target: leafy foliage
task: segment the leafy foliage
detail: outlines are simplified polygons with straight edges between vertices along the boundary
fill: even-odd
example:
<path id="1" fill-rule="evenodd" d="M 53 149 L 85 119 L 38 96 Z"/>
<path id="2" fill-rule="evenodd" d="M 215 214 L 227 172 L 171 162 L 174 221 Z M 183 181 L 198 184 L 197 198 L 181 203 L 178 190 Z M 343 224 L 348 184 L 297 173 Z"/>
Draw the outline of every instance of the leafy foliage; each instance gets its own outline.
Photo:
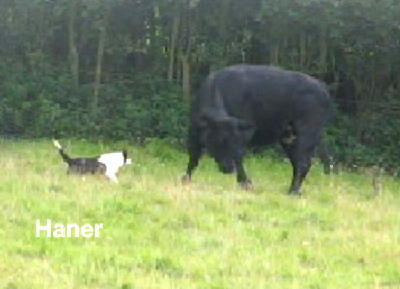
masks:
<path id="1" fill-rule="evenodd" d="M 385 164 L 389 167 L 399 167 L 400 121 L 400 79 L 400 2 L 391 0 L 248 0 L 152 0 L 140 1 L 122 0 L 30 1 L 0 1 L 0 133 L 31 137 L 54 136 L 80 136 L 102 138 L 141 140 L 151 137 L 182 139 L 185 135 L 189 97 L 209 72 L 227 65 L 241 62 L 271 64 L 308 73 L 327 82 L 337 107 L 335 119 L 331 125 L 329 139 L 338 157 L 344 163 L 362 165 Z"/>

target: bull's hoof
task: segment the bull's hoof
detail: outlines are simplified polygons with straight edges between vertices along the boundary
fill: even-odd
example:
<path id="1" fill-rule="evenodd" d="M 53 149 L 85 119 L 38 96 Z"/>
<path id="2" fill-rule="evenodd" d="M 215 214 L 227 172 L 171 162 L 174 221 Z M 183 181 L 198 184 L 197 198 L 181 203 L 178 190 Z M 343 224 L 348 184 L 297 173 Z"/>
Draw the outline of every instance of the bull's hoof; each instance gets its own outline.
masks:
<path id="1" fill-rule="evenodd" d="M 183 185 L 186 185 L 191 183 L 191 177 L 189 175 L 185 174 L 183 177 L 182 175 L 181 182 Z"/>
<path id="2" fill-rule="evenodd" d="M 290 190 L 288 193 L 288 195 L 296 197 L 300 197 L 301 195 L 300 191 L 298 190 Z"/>
<path id="3" fill-rule="evenodd" d="M 245 180 L 247 181 L 243 181 L 239 182 L 239 184 L 241 188 L 242 189 L 247 191 L 252 190 L 253 190 L 253 186 L 251 181 L 249 180 Z"/>

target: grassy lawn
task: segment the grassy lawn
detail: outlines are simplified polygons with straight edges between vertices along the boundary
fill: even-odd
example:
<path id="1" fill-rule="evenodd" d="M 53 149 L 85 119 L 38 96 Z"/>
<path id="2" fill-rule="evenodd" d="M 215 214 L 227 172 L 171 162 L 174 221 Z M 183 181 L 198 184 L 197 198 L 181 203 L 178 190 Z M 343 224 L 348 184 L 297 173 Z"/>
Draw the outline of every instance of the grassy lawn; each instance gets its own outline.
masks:
<path id="1" fill-rule="evenodd" d="M 303 198 L 286 196 L 291 174 L 290 164 L 271 158 L 249 157 L 245 164 L 254 184 L 253 191 L 241 191 L 235 183 L 235 177 L 220 174 L 212 160 L 205 158 L 194 175 L 193 184 L 186 186 L 180 185 L 180 179 L 186 166 L 187 155 L 157 141 L 142 147 L 120 143 L 92 143 L 76 140 L 62 141 L 70 155 L 93 155 L 120 149 L 125 146 L 130 152 L 135 165 L 122 168 L 119 175 L 120 184 L 112 184 L 100 176 L 79 177 L 65 175 L 66 167 L 49 140 L 12 142 L 2 140 L 0 146 L 0 288 L 14 289 L 57 288 L 184 289 L 261 289 L 374 288 L 400 288 L 400 181 L 385 176 L 381 179 L 381 194 L 375 194 L 370 176 L 344 172 L 333 176 L 325 176 L 318 164 L 314 165 L 303 187 Z M 63 223 L 92 224 L 102 223 L 104 227 L 99 238 L 35 238 L 35 223 L 37 219 Z"/>

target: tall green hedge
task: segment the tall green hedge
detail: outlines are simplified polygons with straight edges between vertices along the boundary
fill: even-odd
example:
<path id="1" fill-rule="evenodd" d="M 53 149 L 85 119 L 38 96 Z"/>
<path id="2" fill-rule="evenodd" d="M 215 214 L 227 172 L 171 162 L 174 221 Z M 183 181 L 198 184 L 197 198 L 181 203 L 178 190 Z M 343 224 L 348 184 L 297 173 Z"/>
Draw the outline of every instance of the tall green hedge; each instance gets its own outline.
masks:
<path id="1" fill-rule="evenodd" d="M 328 130 L 328 139 L 337 159 L 348 165 L 383 165 L 394 170 L 400 166 L 400 2 L 392 0 L 152 0 L 141 1 L 121 0 L 82 0 L 70 1 L 23 0 L 19 1 L 0 1 L 0 135 L 24 137 L 85 137 L 142 141 L 147 138 L 185 139 L 191 95 L 199 84 L 211 71 L 230 64 L 243 62 L 276 65 L 281 67 L 305 72 L 325 81 L 329 87 L 336 106 L 336 112 Z"/>

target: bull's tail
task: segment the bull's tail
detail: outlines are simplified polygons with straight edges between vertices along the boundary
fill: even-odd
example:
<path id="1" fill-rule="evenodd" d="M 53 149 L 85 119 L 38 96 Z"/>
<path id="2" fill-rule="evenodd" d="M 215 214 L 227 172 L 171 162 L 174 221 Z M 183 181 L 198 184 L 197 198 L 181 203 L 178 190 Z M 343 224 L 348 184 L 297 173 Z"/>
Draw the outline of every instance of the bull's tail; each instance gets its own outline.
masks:
<path id="1" fill-rule="evenodd" d="M 319 144 L 317 148 L 317 153 L 320 159 L 324 169 L 324 173 L 326 174 L 330 174 L 335 173 L 337 169 L 335 166 L 335 161 L 328 147 L 327 142 L 325 134 L 324 136 L 322 136 Z"/>
<path id="2" fill-rule="evenodd" d="M 71 159 L 64 151 L 61 145 L 58 140 L 55 140 L 54 138 L 53 142 L 54 146 L 58 149 L 59 153 L 61 156 L 64 162 L 69 163 L 70 163 Z"/>

